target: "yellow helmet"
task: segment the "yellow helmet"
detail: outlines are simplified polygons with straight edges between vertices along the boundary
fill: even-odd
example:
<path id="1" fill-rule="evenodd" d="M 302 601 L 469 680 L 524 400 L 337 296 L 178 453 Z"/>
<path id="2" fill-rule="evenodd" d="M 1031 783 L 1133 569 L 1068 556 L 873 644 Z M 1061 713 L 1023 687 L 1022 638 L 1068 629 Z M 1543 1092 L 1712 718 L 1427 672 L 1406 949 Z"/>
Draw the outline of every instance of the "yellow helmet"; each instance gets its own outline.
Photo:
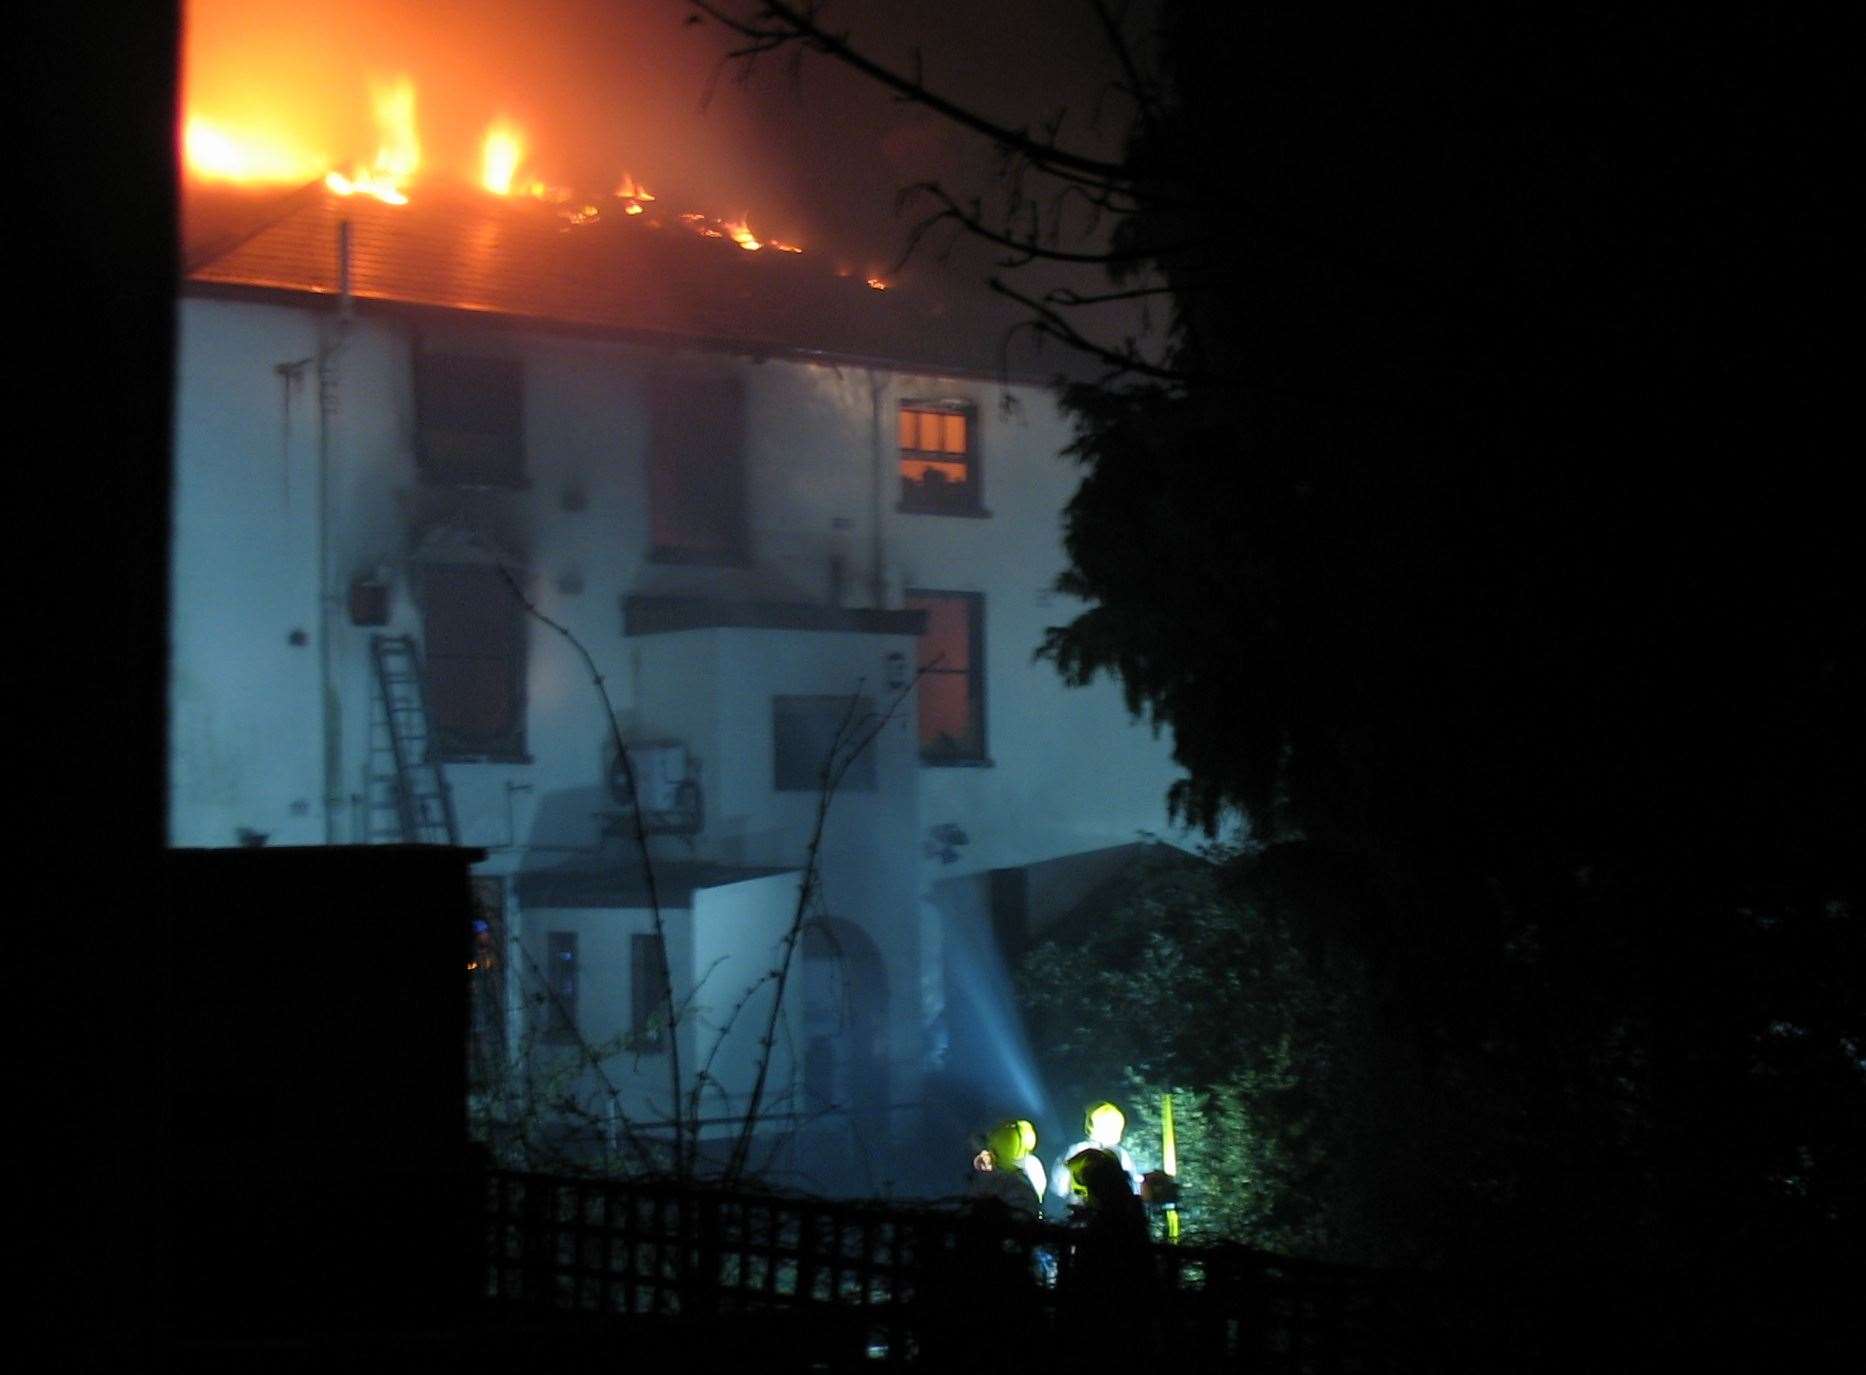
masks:
<path id="1" fill-rule="evenodd" d="M 1004 1121 L 992 1128 L 986 1137 L 986 1145 L 1000 1167 L 1013 1168 L 1029 1153 L 1025 1133 L 1027 1123 L 1013 1119 Z M 1034 1130 L 1030 1133 L 1034 1139 Z"/>
<path id="2" fill-rule="evenodd" d="M 1103 1101 L 1090 1107 L 1085 1116 L 1085 1131 L 1091 1140 L 1102 1146 L 1113 1147 L 1119 1144 L 1125 1128 L 1125 1116 L 1113 1102 Z"/>

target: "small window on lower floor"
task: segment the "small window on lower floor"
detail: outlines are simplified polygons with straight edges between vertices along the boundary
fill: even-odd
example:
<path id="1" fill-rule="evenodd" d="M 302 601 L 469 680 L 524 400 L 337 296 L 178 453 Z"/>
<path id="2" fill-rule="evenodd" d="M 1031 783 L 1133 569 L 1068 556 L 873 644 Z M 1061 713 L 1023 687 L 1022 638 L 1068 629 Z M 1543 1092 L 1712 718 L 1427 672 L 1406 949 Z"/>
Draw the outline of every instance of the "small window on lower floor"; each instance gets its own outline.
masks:
<path id="1" fill-rule="evenodd" d="M 878 783 L 872 742 L 866 742 L 876 717 L 873 698 L 844 695 L 806 695 L 773 698 L 774 790 L 817 792 L 841 770 L 837 788 L 847 791 L 874 791 Z"/>
<path id="2" fill-rule="evenodd" d="M 984 598 L 980 593 L 909 589 L 905 600 L 906 608 L 925 612 L 928 620 L 918 647 L 919 736 L 923 762 L 934 764 L 982 763 L 987 759 L 983 661 Z"/>
<path id="3" fill-rule="evenodd" d="M 631 937 L 630 955 L 631 991 L 629 1048 L 636 1053 L 654 1053 L 665 1049 L 669 1006 L 668 992 L 669 986 L 664 940 L 654 934 L 636 934 Z"/>
<path id="4" fill-rule="evenodd" d="M 544 1039 L 548 1044 L 573 1045 L 579 1043 L 578 1020 L 578 999 L 579 981 L 577 932 L 548 932 L 545 971 Z"/>

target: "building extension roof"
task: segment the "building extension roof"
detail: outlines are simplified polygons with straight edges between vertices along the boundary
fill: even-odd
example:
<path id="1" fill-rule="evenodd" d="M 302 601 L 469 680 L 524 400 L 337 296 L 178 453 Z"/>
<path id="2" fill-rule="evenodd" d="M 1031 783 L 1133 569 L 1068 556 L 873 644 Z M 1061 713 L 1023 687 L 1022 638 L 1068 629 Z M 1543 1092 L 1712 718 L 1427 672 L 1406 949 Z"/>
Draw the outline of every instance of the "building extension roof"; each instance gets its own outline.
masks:
<path id="1" fill-rule="evenodd" d="M 605 865 L 588 862 L 553 868 L 520 871 L 514 882 L 518 899 L 527 908 L 589 909 L 594 908 L 639 909 L 649 906 L 650 892 L 637 857 L 626 857 Z M 654 863 L 655 897 L 665 910 L 691 909 L 696 891 L 779 875 L 797 873 L 796 869 L 721 864 L 694 860 L 661 860 Z"/>
<path id="2" fill-rule="evenodd" d="M 837 275 L 822 256 L 767 247 L 753 252 L 671 214 L 628 214 L 623 203 L 585 208 L 522 196 L 502 197 L 464 186 L 424 183 L 405 205 L 334 193 L 320 182 L 280 196 L 192 187 L 185 192 L 185 289 L 197 293 L 335 300 L 344 288 L 339 226 L 348 224 L 348 289 L 361 310 L 388 306 L 467 314 L 519 325 L 724 349 L 759 356 L 805 356 L 931 372 L 1048 381 L 1070 365 L 1064 351 L 1038 353 L 1005 337 L 1021 317 L 1005 303 L 987 299 L 947 302 L 922 286 L 877 291 L 860 277 Z"/>

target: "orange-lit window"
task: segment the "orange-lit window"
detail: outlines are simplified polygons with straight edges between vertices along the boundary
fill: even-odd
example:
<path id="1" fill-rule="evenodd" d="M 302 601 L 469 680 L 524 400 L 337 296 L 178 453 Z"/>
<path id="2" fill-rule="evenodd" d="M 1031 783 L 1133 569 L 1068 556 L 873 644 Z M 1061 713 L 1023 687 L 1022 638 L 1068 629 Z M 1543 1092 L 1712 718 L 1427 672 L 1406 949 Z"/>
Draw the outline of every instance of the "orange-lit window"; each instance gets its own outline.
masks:
<path id="1" fill-rule="evenodd" d="M 984 598 L 975 593 L 910 589 L 905 600 L 907 608 L 926 612 L 927 624 L 918 646 L 919 735 L 923 762 L 938 764 L 986 762 L 983 650 Z"/>
<path id="2" fill-rule="evenodd" d="M 899 444 L 903 510 L 919 512 L 979 514 L 981 506 L 978 465 L 975 449 L 976 414 L 970 407 L 903 404 L 899 416 Z"/>

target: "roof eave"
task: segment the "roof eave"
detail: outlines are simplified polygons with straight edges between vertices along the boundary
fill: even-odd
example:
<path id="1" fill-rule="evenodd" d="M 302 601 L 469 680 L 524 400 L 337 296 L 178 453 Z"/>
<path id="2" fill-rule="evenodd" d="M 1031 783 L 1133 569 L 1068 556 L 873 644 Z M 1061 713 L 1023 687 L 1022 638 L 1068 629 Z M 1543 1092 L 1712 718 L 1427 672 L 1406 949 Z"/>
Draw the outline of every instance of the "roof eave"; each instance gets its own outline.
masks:
<path id="1" fill-rule="evenodd" d="M 566 338 L 599 339 L 665 349 L 670 346 L 744 357 L 756 361 L 779 360 L 1044 389 L 1056 387 L 1057 375 L 816 349 L 790 344 L 627 326 L 597 324 L 378 297 L 352 296 L 355 312 L 417 322 L 449 321 L 518 332 L 548 334 Z M 341 300 L 336 290 L 204 280 L 184 276 L 180 290 L 183 297 L 335 310 Z"/>

